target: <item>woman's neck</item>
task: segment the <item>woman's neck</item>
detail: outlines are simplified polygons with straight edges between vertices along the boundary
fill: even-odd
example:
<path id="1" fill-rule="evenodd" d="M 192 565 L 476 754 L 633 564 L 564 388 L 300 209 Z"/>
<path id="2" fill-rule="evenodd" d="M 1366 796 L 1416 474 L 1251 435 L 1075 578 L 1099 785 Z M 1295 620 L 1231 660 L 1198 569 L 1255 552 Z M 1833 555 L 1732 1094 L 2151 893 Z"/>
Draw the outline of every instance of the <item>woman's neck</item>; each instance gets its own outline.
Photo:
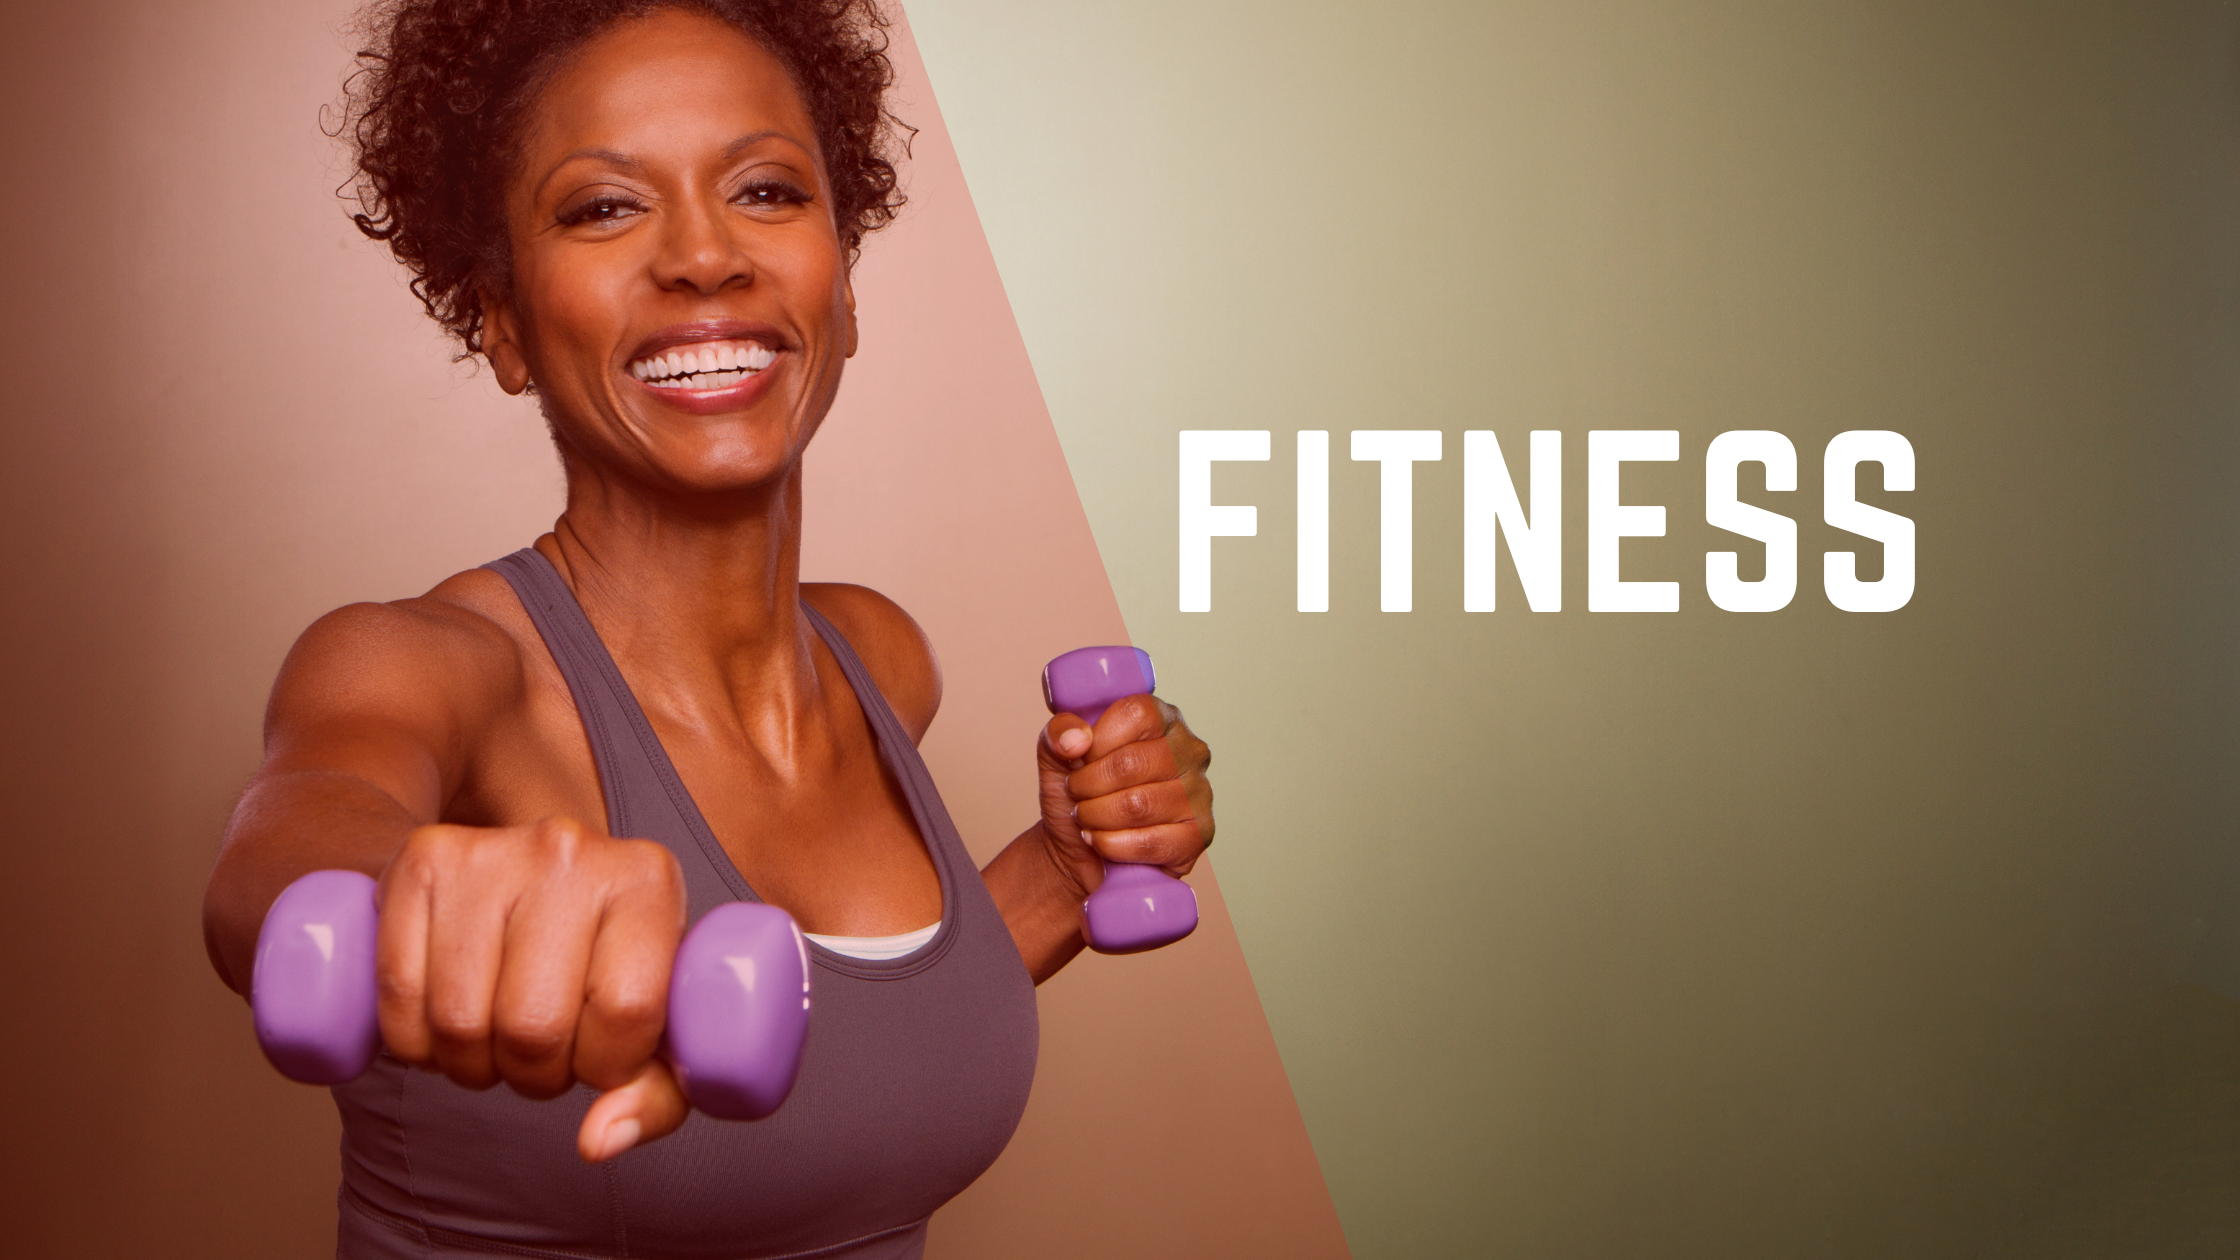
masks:
<path id="1" fill-rule="evenodd" d="M 693 725 L 739 723 L 791 741 L 768 722 L 789 729 L 814 706 L 818 689 L 808 636 L 799 612 L 801 468 L 797 459 L 784 475 L 767 486 L 716 501 L 689 501 L 570 473 L 567 509 L 537 547 L 558 568 L 612 654 L 628 671 L 640 698 Z"/>

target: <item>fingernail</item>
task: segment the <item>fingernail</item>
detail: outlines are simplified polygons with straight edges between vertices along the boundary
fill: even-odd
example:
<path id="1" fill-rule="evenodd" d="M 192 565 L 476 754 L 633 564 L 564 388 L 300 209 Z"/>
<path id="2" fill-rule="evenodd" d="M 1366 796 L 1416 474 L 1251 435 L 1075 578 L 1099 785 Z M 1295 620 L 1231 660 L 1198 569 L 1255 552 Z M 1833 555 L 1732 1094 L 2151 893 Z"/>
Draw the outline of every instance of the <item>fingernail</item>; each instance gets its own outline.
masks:
<path id="1" fill-rule="evenodd" d="M 642 1123 L 636 1118 L 627 1117 L 607 1125 L 602 1137 L 599 1159 L 604 1161 L 615 1157 L 636 1145 L 642 1134 Z"/>
<path id="2" fill-rule="evenodd" d="M 1092 741 L 1089 732 L 1076 728 L 1063 733 L 1059 740 L 1060 750 L 1070 756 L 1075 755 L 1087 748 Z"/>

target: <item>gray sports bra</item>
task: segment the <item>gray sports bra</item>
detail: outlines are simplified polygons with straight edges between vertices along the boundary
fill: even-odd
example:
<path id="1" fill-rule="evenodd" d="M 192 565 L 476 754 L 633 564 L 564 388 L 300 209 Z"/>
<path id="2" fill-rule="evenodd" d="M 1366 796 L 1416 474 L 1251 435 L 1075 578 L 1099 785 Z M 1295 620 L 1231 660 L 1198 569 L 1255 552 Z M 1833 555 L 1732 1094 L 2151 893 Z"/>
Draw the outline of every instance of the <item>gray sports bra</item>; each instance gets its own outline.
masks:
<path id="1" fill-rule="evenodd" d="M 586 1088 L 550 1102 L 531 1102 L 503 1088 L 472 1092 L 383 1055 L 363 1078 L 334 1091 L 344 1124 L 339 1256 L 349 1259 L 482 1256 L 897 1260 L 922 1256 L 928 1216 L 987 1169 L 1008 1141 L 1025 1107 L 1036 1059 L 1038 1028 L 1033 985 L 916 749 L 839 631 L 805 604 L 803 612 L 841 665 L 934 860 L 944 901 L 940 926 L 928 944 L 899 959 L 863 960 L 812 947 L 814 1005 L 800 1080 L 786 1105 L 762 1122 L 726 1122 L 695 1113 L 678 1132 L 595 1167 L 578 1159 L 573 1135 L 594 1094 Z M 489 564 L 514 587 L 568 683 L 591 743 L 613 835 L 654 839 L 674 852 L 684 871 L 693 921 L 724 901 L 756 899 L 707 826 L 618 670 L 558 572 L 533 548 Z"/>

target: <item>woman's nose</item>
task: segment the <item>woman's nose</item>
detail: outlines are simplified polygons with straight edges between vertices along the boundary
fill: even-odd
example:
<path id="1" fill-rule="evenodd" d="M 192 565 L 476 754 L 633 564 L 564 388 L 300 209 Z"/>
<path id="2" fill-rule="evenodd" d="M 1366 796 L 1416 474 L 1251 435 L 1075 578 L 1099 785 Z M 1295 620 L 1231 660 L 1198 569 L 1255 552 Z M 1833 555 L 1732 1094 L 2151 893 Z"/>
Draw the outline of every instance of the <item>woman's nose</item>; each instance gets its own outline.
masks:
<path id="1" fill-rule="evenodd" d="M 703 295 L 711 295 L 733 286 L 751 283 L 755 274 L 752 259 L 734 231 L 733 216 L 726 213 L 726 207 L 695 202 L 679 208 L 666 217 L 663 247 L 655 263 L 658 282 L 666 289 L 691 289 Z"/>

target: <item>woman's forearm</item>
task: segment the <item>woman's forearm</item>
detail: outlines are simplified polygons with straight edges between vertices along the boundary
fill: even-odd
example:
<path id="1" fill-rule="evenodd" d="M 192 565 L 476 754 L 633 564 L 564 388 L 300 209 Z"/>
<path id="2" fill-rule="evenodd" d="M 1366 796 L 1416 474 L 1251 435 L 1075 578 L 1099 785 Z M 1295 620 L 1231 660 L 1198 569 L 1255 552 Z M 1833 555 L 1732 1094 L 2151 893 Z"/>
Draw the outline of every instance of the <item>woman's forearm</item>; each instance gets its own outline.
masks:
<path id="1" fill-rule="evenodd" d="M 408 810 L 386 791 L 356 775 L 336 771 L 302 770 L 258 776 L 236 805 L 206 891 L 203 915 L 206 949 L 222 981 L 246 996 L 257 937 L 267 910 L 280 892 L 301 875 L 320 869 L 355 869 L 378 878 L 417 823 Z"/>
<path id="2" fill-rule="evenodd" d="M 1055 974 L 1086 946 L 1081 906 L 1101 873 L 1101 864 L 1092 855 L 1076 861 L 1061 855 L 1061 845 L 1039 822 L 1018 835 L 981 873 L 1036 985 Z"/>

